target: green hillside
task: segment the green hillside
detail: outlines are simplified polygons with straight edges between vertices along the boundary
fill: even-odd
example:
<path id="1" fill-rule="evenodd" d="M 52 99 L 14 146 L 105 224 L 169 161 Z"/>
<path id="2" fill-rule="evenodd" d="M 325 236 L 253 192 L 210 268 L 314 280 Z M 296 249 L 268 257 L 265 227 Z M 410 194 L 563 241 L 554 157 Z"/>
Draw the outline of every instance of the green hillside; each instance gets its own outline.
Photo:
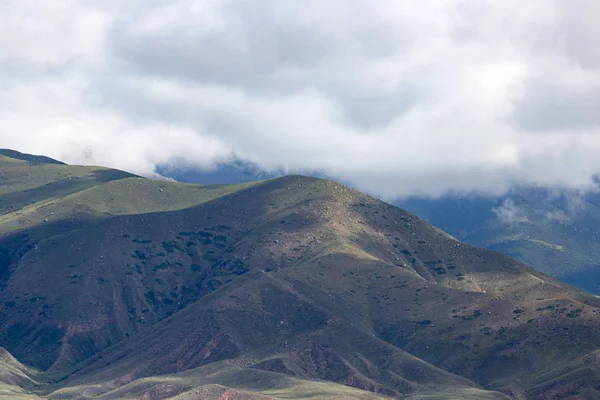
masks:
<path id="1" fill-rule="evenodd" d="M 466 245 L 408 212 L 329 180 L 292 176 L 239 185 L 191 185 L 144 179 L 114 170 L 39 163 L 0 157 L 1 177 L 11 184 L 2 187 L 4 211 L 0 223 L 0 344 L 16 358 L 0 380 L 10 390 L 44 398 L 255 399 L 450 399 L 562 398 L 596 393 L 598 366 L 582 362 L 593 358 L 600 347 L 600 299 L 577 290 L 499 253 Z M 15 371 L 27 371 L 23 380 L 15 380 Z"/>

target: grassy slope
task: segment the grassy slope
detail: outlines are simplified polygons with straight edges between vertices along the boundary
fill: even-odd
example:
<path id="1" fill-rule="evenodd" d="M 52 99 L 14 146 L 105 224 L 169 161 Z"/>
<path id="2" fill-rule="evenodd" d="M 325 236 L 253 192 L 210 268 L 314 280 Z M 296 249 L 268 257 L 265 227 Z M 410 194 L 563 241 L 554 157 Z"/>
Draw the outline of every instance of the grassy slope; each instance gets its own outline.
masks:
<path id="1" fill-rule="evenodd" d="M 25 161 L 12 159 L 0 156 L 0 196 L 0 231 L 4 234 L 36 227 L 43 223 L 62 222 L 74 219 L 101 219 L 117 215 L 136 214 L 168 211 L 187 208 L 253 185 L 254 183 L 235 185 L 188 185 L 165 181 L 156 181 L 136 177 L 125 172 L 96 167 L 84 167 L 49 164 L 32 164 Z"/>
<path id="2" fill-rule="evenodd" d="M 33 379 L 37 371 L 26 367 L 20 363 L 4 349 L 0 347 L 0 398 L 17 400 L 20 399 L 33 399 L 38 397 L 30 393 L 34 390 L 40 385 Z"/>
<path id="3" fill-rule="evenodd" d="M 0 328 L 2 343 L 21 359 L 52 371 L 57 377 L 70 370 L 69 379 L 52 388 L 80 386 L 109 390 L 148 376 L 184 371 L 230 358 L 239 369 L 297 376 L 300 380 L 325 380 L 394 396 L 422 393 L 482 396 L 477 384 L 522 393 L 553 367 L 597 350 L 599 343 L 598 301 L 497 253 L 466 246 L 410 214 L 333 182 L 294 176 L 244 186 L 206 187 L 124 178 L 53 198 L 36 219 L 48 220 L 14 230 L 8 239 L 21 238 L 25 243 L 10 242 L 24 251 L 15 252 L 0 300 L 0 317 L 8 323 Z M 492 399 L 502 395 L 486 392 Z M 79 226 L 67 223 L 78 218 Z"/>
<path id="4" fill-rule="evenodd" d="M 0 192 L 2 199 L 0 211 L 3 215 L 36 203 L 38 201 L 66 195 L 101 183 L 109 180 L 132 175 L 123 172 L 94 167 L 69 166 L 54 164 L 39 164 L 0 156 Z"/>
<path id="5" fill-rule="evenodd" d="M 205 367 L 201 367 L 177 374 L 138 379 L 130 383 L 99 395 L 98 399 L 131 399 L 150 394 L 156 398 L 193 399 L 221 399 L 228 394 L 232 397 L 236 395 L 244 399 L 253 400 L 284 399 L 339 400 L 351 399 L 364 400 L 376 400 L 391 399 L 390 397 L 337 384 L 332 382 L 304 379 L 286 374 L 236 366 L 228 362 L 217 362 Z M 503 395 L 474 388 L 460 388 L 444 392 L 443 398 L 440 394 L 430 393 L 421 393 L 418 398 L 423 399 L 464 399 L 495 400 L 506 399 Z M 62 389 L 51 394 L 48 398 L 70 398 L 85 393 L 90 394 L 90 386 L 76 386 Z M 99 385 L 94 387 L 99 393 L 108 390 Z M 412 398 L 411 396 L 401 398 Z"/>
<path id="6" fill-rule="evenodd" d="M 349 396 L 354 399 L 367 400 L 379 400 L 389 398 L 372 393 L 329 382 L 301 379 L 284 374 L 241 367 L 221 362 L 173 375 L 166 375 L 139 379 L 120 387 L 111 390 L 101 385 L 96 386 L 92 389 L 100 393 L 98 399 L 130 399 L 139 398 L 145 394 L 150 394 L 155 398 L 171 398 L 182 399 L 187 398 L 220 399 L 228 393 L 232 397 L 236 395 L 244 398 L 260 400 L 265 399 L 343 399 Z M 90 386 L 76 386 L 59 390 L 51 394 L 48 398 L 72 398 L 84 394 L 91 395 Z"/>

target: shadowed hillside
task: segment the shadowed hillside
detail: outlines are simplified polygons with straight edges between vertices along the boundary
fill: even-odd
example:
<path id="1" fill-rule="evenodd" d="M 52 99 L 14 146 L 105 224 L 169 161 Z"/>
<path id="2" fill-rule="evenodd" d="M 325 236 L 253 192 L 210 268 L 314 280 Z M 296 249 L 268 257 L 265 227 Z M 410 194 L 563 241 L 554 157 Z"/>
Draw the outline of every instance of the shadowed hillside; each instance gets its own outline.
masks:
<path id="1" fill-rule="evenodd" d="M 596 392 L 597 366 L 580 366 L 600 347 L 600 301 L 501 254 L 463 244 L 412 214 L 334 182 L 297 175 L 240 185 L 189 185 L 138 178 L 113 170 L 101 170 L 112 179 L 98 179 L 100 169 L 31 163 L 0 157 L 0 167 L 13 188 L 0 223 L 2 258 L 0 305 L 0 343 L 20 361 L 45 371 L 36 375 L 40 385 L 22 390 L 52 398 L 237 398 L 260 399 L 283 398 L 455 398 L 459 399 L 558 398 Z M 80 183 L 55 189 L 52 184 L 69 175 Z M 37 195 L 21 198 L 16 194 L 32 189 Z"/>

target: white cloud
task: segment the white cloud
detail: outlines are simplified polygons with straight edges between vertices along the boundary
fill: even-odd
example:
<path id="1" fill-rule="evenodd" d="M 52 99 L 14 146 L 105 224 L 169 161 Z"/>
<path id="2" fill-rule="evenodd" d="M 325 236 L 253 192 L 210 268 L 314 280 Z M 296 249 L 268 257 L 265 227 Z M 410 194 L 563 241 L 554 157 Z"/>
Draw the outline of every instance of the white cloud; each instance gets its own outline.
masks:
<path id="1" fill-rule="evenodd" d="M 44 154 L 75 163 L 92 162 L 152 175 L 157 164 L 181 161 L 205 168 L 234 159 L 250 161 L 265 169 L 318 170 L 387 198 L 408 194 L 438 195 L 449 191 L 499 193 L 516 184 L 561 185 L 579 188 L 589 187 L 600 168 L 600 119 L 594 107 L 600 100 L 600 44 L 595 16 L 600 8 L 593 0 L 568 2 L 526 1 L 437 0 L 424 3 L 356 0 L 350 8 L 346 1 L 206 0 L 147 1 L 133 0 L 100 2 L 56 0 L 41 4 L 32 0 L 4 2 L 0 14 L 0 146 Z"/>
<path id="2" fill-rule="evenodd" d="M 491 209 L 496 215 L 499 221 L 503 224 L 509 225 L 513 225 L 519 217 L 520 211 L 512 199 L 504 199 L 502 203 L 497 207 Z"/>

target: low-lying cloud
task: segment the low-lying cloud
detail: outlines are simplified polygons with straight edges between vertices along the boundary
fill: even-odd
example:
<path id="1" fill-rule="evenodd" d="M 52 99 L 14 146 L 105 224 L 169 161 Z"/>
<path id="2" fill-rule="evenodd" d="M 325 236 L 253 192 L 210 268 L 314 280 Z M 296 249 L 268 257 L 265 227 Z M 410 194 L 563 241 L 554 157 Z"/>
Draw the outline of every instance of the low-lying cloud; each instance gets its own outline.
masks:
<path id="1" fill-rule="evenodd" d="M 600 117 L 595 108 L 600 98 L 600 32 L 596 20 L 600 7 L 594 0 L 554 1 L 538 0 L 528 1 L 436 0 L 424 3 L 356 0 L 350 4 L 340 0 L 192 0 L 50 1 L 8 1 L 0 15 L 0 146 L 52 156 L 70 163 L 96 163 L 151 176 L 157 166 L 176 162 L 205 169 L 235 161 L 249 162 L 264 170 L 318 171 L 387 198 L 409 195 L 438 195 L 450 192 L 502 193 L 514 185 L 528 184 L 585 188 L 593 186 L 600 169 Z"/>

